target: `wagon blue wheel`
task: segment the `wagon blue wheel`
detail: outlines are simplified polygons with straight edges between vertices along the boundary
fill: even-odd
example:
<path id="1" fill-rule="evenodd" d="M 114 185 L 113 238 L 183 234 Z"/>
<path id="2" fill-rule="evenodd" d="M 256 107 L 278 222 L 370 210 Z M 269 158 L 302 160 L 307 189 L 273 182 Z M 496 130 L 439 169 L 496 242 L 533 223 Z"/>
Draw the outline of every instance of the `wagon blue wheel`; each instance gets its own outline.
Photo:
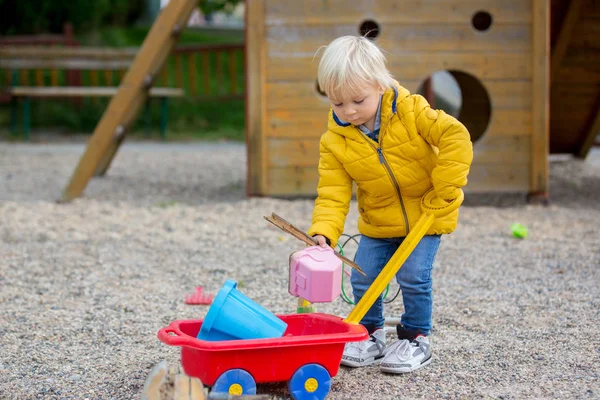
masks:
<path id="1" fill-rule="evenodd" d="M 247 395 L 245 394 L 252 395 L 256 394 L 256 384 L 254 379 L 247 371 L 240 369 L 233 369 L 227 371 L 219 376 L 212 388 L 211 393 L 223 393 L 234 396 Z"/>
<path id="2" fill-rule="evenodd" d="M 308 364 L 299 368 L 293 375 L 288 384 L 288 388 L 291 395 L 294 400 L 323 400 L 329 392 L 331 384 L 331 379 L 327 370 L 319 364 Z"/>

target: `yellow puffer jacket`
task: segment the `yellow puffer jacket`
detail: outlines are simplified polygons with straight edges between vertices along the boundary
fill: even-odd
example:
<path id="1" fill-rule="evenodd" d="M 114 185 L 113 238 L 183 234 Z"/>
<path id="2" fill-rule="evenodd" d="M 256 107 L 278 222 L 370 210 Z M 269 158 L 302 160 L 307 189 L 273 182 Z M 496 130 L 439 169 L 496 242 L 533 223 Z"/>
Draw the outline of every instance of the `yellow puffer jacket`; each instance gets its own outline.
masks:
<path id="1" fill-rule="evenodd" d="M 327 132 L 321 136 L 320 150 L 318 194 L 313 213 L 312 225 L 308 232 L 311 235 L 321 234 L 329 239 L 333 248 L 342 233 L 352 194 L 352 181 L 356 182 L 359 213 L 358 229 L 361 234 L 376 238 L 405 237 L 421 215 L 420 198 L 433 186 L 440 199 L 456 199 L 458 189 L 466 185 L 473 154 L 470 135 L 462 123 L 440 110 L 433 110 L 423 96 L 410 94 L 408 90 L 399 85 L 384 92 L 381 107 L 381 123 L 378 143 L 370 139 L 356 127 L 343 122 L 330 110 Z M 426 234 L 444 234 L 452 232 L 456 228 L 458 217 L 458 210 L 443 218 L 437 219 Z"/>

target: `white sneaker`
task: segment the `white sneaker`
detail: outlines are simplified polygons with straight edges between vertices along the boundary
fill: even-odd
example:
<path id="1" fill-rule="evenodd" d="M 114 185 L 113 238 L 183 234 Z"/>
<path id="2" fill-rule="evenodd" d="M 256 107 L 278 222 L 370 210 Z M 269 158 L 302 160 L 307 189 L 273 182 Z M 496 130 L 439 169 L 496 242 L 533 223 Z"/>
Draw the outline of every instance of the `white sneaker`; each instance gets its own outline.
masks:
<path id="1" fill-rule="evenodd" d="M 353 367 L 363 367 L 374 363 L 378 361 L 383 357 L 386 346 L 386 338 L 384 329 L 377 329 L 371 334 L 369 339 L 359 342 L 351 342 L 346 344 L 344 350 L 341 362 L 342 365 Z"/>
<path id="2" fill-rule="evenodd" d="M 424 336 L 419 336 L 412 341 L 406 340 L 399 340 L 393 343 L 388 349 L 380 365 L 380 370 L 384 372 L 400 374 L 401 373 L 408 373 L 416 370 L 430 363 L 431 361 L 431 349 L 428 337 Z"/>

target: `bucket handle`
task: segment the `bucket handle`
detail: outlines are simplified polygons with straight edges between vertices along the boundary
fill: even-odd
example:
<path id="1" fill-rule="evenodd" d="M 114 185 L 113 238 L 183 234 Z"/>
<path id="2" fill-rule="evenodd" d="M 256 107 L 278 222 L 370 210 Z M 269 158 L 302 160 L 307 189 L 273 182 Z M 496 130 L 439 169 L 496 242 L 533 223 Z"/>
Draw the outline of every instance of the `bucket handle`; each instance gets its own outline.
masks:
<path id="1" fill-rule="evenodd" d="M 191 345 L 194 341 L 189 337 L 183 334 L 183 332 L 179 329 L 178 325 L 173 325 L 173 324 L 165 328 L 160 329 L 157 335 L 159 339 L 164 343 L 170 346 L 186 346 Z"/>

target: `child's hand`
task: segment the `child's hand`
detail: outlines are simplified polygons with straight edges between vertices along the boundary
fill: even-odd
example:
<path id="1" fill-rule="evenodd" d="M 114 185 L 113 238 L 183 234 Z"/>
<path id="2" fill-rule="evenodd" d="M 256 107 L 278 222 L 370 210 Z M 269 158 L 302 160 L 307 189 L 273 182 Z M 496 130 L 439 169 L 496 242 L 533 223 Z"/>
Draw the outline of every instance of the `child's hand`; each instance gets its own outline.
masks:
<path id="1" fill-rule="evenodd" d="M 440 208 L 446 207 L 446 206 L 454 201 L 454 199 L 443 199 L 437 196 L 431 200 L 431 205 L 435 207 Z"/>
<path id="2" fill-rule="evenodd" d="M 320 235 L 315 235 L 314 238 L 318 241 L 318 245 L 322 247 L 327 247 L 327 240 L 324 236 Z"/>

